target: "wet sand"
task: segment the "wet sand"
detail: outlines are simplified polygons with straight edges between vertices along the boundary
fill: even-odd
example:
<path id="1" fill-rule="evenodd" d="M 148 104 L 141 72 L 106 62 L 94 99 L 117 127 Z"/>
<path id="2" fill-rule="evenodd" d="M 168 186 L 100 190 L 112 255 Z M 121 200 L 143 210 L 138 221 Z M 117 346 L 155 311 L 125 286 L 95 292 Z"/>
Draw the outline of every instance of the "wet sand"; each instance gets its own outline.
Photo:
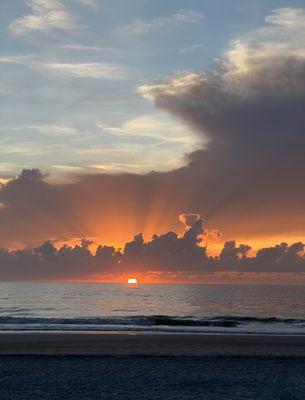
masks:
<path id="1" fill-rule="evenodd" d="M 250 356 L 305 356 L 305 336 L 297 335 L 261 335 L 239 334 L 154 334 L 132 333 L 49 333 L 44 332 L 36 333 L 0 333 L 0 355 L 68 355 L 131 356 L 135 355 L 144 356 L 203 356 L 207 355 Z"/>

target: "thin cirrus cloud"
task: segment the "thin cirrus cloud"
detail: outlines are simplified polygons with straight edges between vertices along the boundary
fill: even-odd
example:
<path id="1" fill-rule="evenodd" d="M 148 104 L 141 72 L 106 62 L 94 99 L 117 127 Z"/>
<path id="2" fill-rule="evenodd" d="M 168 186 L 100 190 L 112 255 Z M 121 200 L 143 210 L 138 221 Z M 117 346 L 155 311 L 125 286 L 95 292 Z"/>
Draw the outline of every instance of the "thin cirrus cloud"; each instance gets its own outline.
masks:
<path id="1" fill-rule="evenodd" d="M 0 56 L 0 63 L 4 63 L 21 64 L 27 64 L 31 62 L 35 56 L 31 54 L 22 55 L 18 55 L 4 55 Z"/>
<path id="2" fill-rule="evenodd" d="M 125 79 L 127 76 L 127 71 L 122 67 L 118 65 L 110 63 L 93 62 L 91 63 L 63 63 L 43 62 L 34 64 L 34 69 L 35 67 L 41 70 L 48 71 L 56 74 L 78 78 L 101 79 Z"/>
<path id="3" fill-rule="evenodd" d="M 131 172 L 133 172 L 137 173 L 144 166 L 140 163 L 142 162 L 137 163 L 133 163 L 129 162 L 130 163 L 116 162 L 112 162 L 108 164 L 104 163 L 105 164 L 90 164 L 86 166 L 86 171 L 92 173 L 104 173 L 113 174 L 122 173 L 127 170 Z M 153 168 L 154 166 L 155 165 L 149 164 L 148 163 L 148 168 Z"/>
<path id="4" fill-rule="evenodd" d="M 182 55 L 187 55 L 204 51 L 206 49 L 203 45 L 199 44 L 193 44 L 193 45 L 183 48 L 182 48 L 177 52 Z"/>
<path id="5" fill-rule="evenodd" d="M 275 10 L 270 16 L 266 17 L 266 21 L 272 24 L 277 24 L 277 25 L 289 27 L 294 29 L 297 28 L 304 28 L 305 26 L 305 13 L 304 9 L 298 9 L 289 7 L 286 7 Z"/>
<path id="6" fill-rule="evenodd" d="M 146 115 L 126 122 L 120 126 L 108 126 L 98 122 L 98 127 L 111 134 L 117 136 L 126 137 L 126 136 L 150 139 L 156 141 L 178 143 L 189 146 L 189 151 L 197 145 L 196 139 L 186 126 L 163 115 L 156 114 L 158 115 Z"/>
<path id="7" fill-rule="evenodd" d="M 158 29 L 170 26 L 176 26 L 180 24 L 187 23 L 191 24 L 198 23 L 203 18 L 203 14 L 199 11 L 182 9 L 170 15 L 165 17 L 161 17 L 150 20 L 136 20 L 122 28 L 125 33 L 136 35 L 141 34 L 145 34 L 156 29 Z"/>
<path id="8" fill-rule="evenodd" d="M 0 162 L 0 172 L 6 174 L 6 173 L 10 173 L 13 170 L 18 171 L 20 168 L 21 167 L 17 164 L 10 162 Z M 7 182 L 7 179 L 2 177 L 0 183 L 2 184 Z"/>
<path id="9" fill-rule="evenodd" d="M 44 134 L 51 135 L 68 135 L 68 136 L 77 134 L 78 132 L 76 128 L 72 126 L 66 125 L 50 125 L 44 124 L 42 125 L 24 125 L 8 126 L 4 126 L 0 127 L 1 132 L 2 131 L 17 131 L 15 132 L 21 131 L 19 132 L 28 131 L 32 131 Z"/>
<path id="10" fill-rule="evenodd" d="M 28 142 L 26 143 L 21 143 L 17 145 L 15 144 L 2 145 L 0 150 L 0 154 L 5 155 L 13 155 L 32 156 L 36 156 L 41 154 L 44 152 L 41 146 L 37 147 L 36 145 L 35 147 L 35 143 Z"/>
<path id="11" fill-rule="evenodd" d="M 66 44 L 61 46 L 61 48 L 70 50 L 81 51 L 95 52 L 99 52 L 116 56 L 124 55 L 124 51 L 121 49 L 113 47 L 105 46 L 84 45 L 80 44 Z"/>
<path id="12" fill-rule="evenodd" d="M 0 56 L 0 63 L 12 63 L 26 66 L 34 70 L 38 70 L 40 72 L 51 73 L 56 75 L 74 78 L 103 79 L 126 79 L 129 75 L 127 70 L 123 66 L 114 63 L 98 62 L 64 62 L 40 61 L 37 56 L 31 55 L 12 55 L 6 56 Z"/>
<path id="13" fill-rule="evenodd" d="M 97 8 L 99 4 L 98 5 L 98 0 L 71 0 L 82 5 L 91 7 L 95 9 Z"/>
<path id="14" fill-rule="evenodd" d="M 54 29 L 68 31 L 72 31 L 80 28 L 74 17 L 65 6 L 61 0 L 25 0 L 25 4 L 31 10 L 31 14 L 23 16 L 10 23 L 9 29 L 12 33 L 18 36 L 24 36 L 30 33 L 34 32 L 47 33 Z"/>
<path id="15" fill-rule="evenodd" d="M 68 165 L 62 164 L 53 164 L 50 168 L 61 172 L 68 173 L 77 173 L 81 171 L 82 171 L 83 168 L 79 166 Z"/>

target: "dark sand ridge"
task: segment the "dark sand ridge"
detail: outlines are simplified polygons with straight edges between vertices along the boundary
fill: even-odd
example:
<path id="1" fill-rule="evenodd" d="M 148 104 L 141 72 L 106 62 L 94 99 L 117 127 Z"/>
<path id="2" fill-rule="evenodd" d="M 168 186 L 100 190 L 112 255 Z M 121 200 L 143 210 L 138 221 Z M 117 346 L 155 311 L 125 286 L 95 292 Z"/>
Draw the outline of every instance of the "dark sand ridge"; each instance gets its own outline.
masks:
<path id="1" fill-rule="evenodd" d="M 0 355 L 125 355 L 140 355 L 147 356 L 151 355 L 174 356 L 209 355 L 256 355 L 305 356 L 305 336 L 301 335 L 227 334 L 154 334 L 132 333 L 38 333 L 0 333 Z"/>

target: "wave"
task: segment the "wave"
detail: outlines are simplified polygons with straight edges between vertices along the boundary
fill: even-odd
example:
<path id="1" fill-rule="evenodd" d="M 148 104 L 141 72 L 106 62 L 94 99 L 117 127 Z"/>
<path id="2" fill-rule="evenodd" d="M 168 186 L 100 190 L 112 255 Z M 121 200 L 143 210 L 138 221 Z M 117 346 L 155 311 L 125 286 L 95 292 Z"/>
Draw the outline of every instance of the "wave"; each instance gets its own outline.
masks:
<path id="1" fill-rule="evenodd" d="M 81 329 L 91 329 L 96 328 L 100 330 L 106 329 L 111 326 L 115 330 L 116 327 L 135 328 L 139 327 L 148 328 L 166 327 L 213 328 L 228 328 L 249 327 L 253 326 L 260 327 L 284 326 L 305 328 L 305 319 L 300 319 L 269 317 L 233 316 L 198 317 L 188 316 L 178 317 L 180 316 L 157 315 L 151 315 L 147 316 L 138 316 L 118 317 L 114 316 L 108 317 L 87 317 L 65 318 L 26 317 L 10 316 L 0 316 L 0 330 L 6 330 L 13 327 L 17 330 L 22 330 L 24 326 L 40 329 L 51 329 L 56 327 L 57 331 L 64 327 L 67 330 L 75 330 L 77 327 Z"/>

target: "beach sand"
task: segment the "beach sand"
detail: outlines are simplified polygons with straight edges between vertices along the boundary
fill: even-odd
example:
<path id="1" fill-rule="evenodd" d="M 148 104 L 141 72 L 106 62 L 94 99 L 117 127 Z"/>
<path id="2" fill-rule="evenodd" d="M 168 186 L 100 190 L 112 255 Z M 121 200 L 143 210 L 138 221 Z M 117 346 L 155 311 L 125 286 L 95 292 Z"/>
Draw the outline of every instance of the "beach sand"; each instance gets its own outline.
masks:
<path id="1" fill-rule="evenodd" d="M 0 398 L 6 400 L 146 400 L 188 400 L 192 399 L 215 400 L 278 400 L 305 399 L 305 336 L 264 335 L 167 334 L 85 333 L 0 333 Z"/>
<path id="2" fill-rule="evenodd" d="M 216 356 L 88 356 L 0 356 L 0 398 L 4 400 L 192 400 L 303 400 L 305 396 L 305 380 L 304 376 L 305 358 L 299 357 Z"/>
<path id="3" fill-rule="evenodd" d="M 266 356 L 270 355 L 283 356 L 305 356 L 305 336 L 297 335 L 277 335 L 223 334 L 162 334 L 124 333 L 42 333 L 0 333 L 0 355 L 129 355 L 135 355 L 150 356 L 154 355 L 171 356 L 217 355 L 237 355 Z"/>

